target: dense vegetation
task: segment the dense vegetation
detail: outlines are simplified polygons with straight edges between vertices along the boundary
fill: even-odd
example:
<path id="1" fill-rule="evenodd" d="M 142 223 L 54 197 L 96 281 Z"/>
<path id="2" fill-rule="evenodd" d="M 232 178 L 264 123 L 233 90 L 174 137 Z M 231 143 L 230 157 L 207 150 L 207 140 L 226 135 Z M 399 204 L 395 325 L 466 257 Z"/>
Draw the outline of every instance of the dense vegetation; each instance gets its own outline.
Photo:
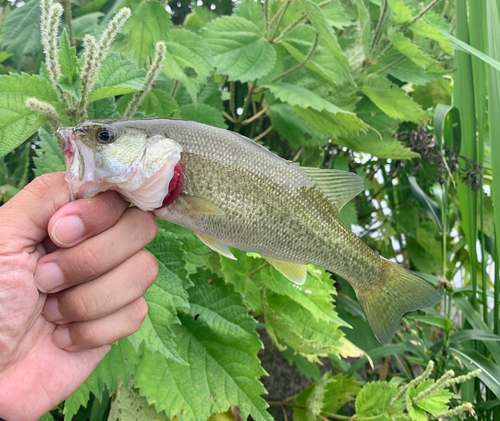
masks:
<path id="1" fill-rule="evenodd" d="M 150 312 L 141 330 L 116 344 L 81 389 L 43 419 L 93 420 L 169 419 L 192 420 L 252 418 L 256 421 L 273 419 L 265 409 L 271 405 L 293 410 L 294 420 L 415 420 L 473 417 L 472 404 L 479 419 L 500 419 L 500 304 L 499 249 L 495 240 L 500 237 L 500 168 L 491 165 L 500 158 L 500 38 L 499 1 L 433 0 L 294 0 L 183 2 L 168 5 L 152 0 L 66 0 L 62 6 L 49 0 L 31 0 L 18 3 L 2 0 L 0 74 L 0 201 L 5 202 L 35 176 L 64 169 L 64 159 L 52 131 L 59 125 L 70 126 L 87 119 L 119 118 L 123 116 L 169 116 L 193 120 L 240 132 L 285 158 L 310 166 L 354 171 L 365 179 L 365 192 L 344 208 L 340 219 L 384 257 L 395 260 L 435 284 L 445 296 L 441 305 L 405 316 L 391 345 L 381 347 L 369 330 L 351 288 L 344 280 L 310 265 L 306 285 L 298 289 L 256 255 L 234 251 L 236 262 L 212 253 L 188 230 L 160 221 L 161 231 L 149 247 L 161 265 L 158 280 L 146 294 Z M 256 354 L 263 348 L 257 333 L 265 330 L 275 345 L 312 385 L 282 402 L 268 401 L 259 378 L 265 374 Z"/>

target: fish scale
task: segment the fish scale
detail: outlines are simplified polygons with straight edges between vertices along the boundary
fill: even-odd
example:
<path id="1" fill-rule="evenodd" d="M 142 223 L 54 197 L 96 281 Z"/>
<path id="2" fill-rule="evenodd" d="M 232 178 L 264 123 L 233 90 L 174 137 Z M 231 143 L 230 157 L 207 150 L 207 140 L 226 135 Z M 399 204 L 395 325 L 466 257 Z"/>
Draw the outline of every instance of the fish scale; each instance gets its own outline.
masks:
<path id="1" fill-rule="evenodd" d="M 353 287 L 371 328 L 382 343 L 388 343 L 397 329 L 401 316 L 406 312 L 434 305 L 441 300 L 440 294 L 427 282 L 396 264 L 383 259 L 360 240 L 338 219 L 338 213 L 344 204 L 362 190 L 362 180 L 356 175 L 340 171 L 304 168 L 284 160 L 248 138 L 236 133 L 189 121 L 170 119 L 135 119 L 87 122 L 77 127 L 73 132 L 63 129 L 58 132 L 64 142 L 73 142 L 75 147 L 94 149 L 96 156 L 93 165 L 99 165 L 103 174 L 109 173 L 110 179 L 121 179 L 118 168 L 128 168 L 126 172 L 136 174 L 144 170 L 147 190 L 145 197 L 158 196 L 155 203 L 161 204 L 168 191 L 170 178 L 164 176 L 179 161 L 179 155 L 168 151 L 179 149 L 184 182 L 180 194 L 172 204 L 154 210 L 155 216 L 192 229 L 205 244 L 228 257 L 233 257 L 227 245 L 249 252 L 258 252 L 286 276 L 296 283 L 304 283 L 306 272 L 305 265 L 311 263 L 322 267 L 346 279 Z M 141 208 L 137 192 L 129 192 L 106 181 L 106 176 L 88 183 L 102 183 L 87 189 L 94 194 L 105 189 L 115 189 Z M 96 133 L 105 129 L 114 135 L 113 146 L 97 144 Z M 78 175 L 71 173 L 67 178 L 71 186 Z M 134 144 L 134 150 L 143 150 L 144 154 L 130 152 L 129 144 Z M 113 166 L 112 160 L 121 159 L 119 166 Z M 149 162 L 141 161 L 143 155 L 148 155 Z M 155 176 L 160 181 L 146 183 Z M 85 181 L 80 178 L 79 182 L 85 189 Z M 112 150 L 112 158 L 106 159 Z"/>

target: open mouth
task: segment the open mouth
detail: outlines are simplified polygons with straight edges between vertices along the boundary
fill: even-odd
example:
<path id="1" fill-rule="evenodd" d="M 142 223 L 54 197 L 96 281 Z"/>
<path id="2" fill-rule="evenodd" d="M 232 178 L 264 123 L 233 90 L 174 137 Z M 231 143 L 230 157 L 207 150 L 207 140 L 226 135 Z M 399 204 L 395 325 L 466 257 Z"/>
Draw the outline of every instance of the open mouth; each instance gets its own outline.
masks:
<path id="1" fill-rule="evenodd" d="M 63 151 L 65 158 L 67 167 L 70 164 L 67 162 L 72 160 L 75 154 L 76 148 L 76 136 L 75 132 L 73 128 L 60 128 L 57 130 L 57 134 L 63 145 Z"/>

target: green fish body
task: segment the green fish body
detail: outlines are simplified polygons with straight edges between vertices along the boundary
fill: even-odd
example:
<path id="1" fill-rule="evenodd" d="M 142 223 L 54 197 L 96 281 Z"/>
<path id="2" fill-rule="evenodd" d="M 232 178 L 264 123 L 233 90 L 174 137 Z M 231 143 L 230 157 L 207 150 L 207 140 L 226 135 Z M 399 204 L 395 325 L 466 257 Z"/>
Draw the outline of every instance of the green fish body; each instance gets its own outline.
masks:
<path id="1" fill-rule="evenodd" d="M 353 234 L 338 218 L 341 208 L 364 188 L 362 179 L 353 173 L 302 167 L 281 158 L 249 139 L 236 133 L 189 121 L 170 119 L 138 119 L 132 120 L 86 122 L 74 129 L 60 129 L 60 136 L 69 149 L 94 149 L 99 157 L 90 168 L 85 159 L 78 158 L 79 165 L 67 179 L 70 184 L 92 186 L 76 197 L 88 197 L 106 189 L 115 189 L 141 208 L 137 198 L 140 187 L 131 192 L 114 186 L 113 180 L 123 180 L 121 185 L 127 184 L 126 177 L 119 175 L 132 167 L 148 173 L 149 177 L 142 177 L 143 185 L 159 185 L 157 191 L 150 187 L 147 196 L 156 197 L 155 208 L 143 206 L 144 210 L 153 210 L 156 216 L 191 229 L 208 246 L 229 258 L 234 258 L 227 246 L 260 254 L 292 281 L 301 284 L 306 280 L 306 265 L 310 263 L 320 266 L 344 278 L 353 286 L 368 322 L 380 342 L 389 343 L 404 313 L 435 305 L 441 300 L 440 294 L 423 279 L 378 255 Z M 182 182 L 172 203 L 162 207 L 164 198 L 172 188 L 176 164 L 182 169 Z M 112 134 L 113 142 L 106 144 L 96 140 L 103 127 Z M 116 158 L 103 158 L 109 147 L 115 147 L 117 156 L 125 156 L 117 165 Z M 139 151 L 125 158 L 127 146 L 133 145 Z M 158 178 L 162 170 L 166 175 L 162 183 L 149 179 Z M 69 174 L 73 161 L 73 157 L 67 160 Z M 148 156 L 147 163 L 138 160 L 144 155 Z"/>

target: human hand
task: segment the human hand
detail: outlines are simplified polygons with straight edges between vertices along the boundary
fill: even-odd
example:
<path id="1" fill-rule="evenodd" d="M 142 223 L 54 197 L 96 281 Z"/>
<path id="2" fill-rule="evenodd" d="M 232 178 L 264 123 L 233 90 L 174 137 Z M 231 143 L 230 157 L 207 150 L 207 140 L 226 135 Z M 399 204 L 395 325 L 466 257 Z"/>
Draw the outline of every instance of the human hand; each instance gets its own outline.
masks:
<path id="1" fill-rule="evenodd" d="M 147 304 L 142 296 L 156 278 L 158 271 L 157 262 L 153 255 L 143 249 L 154 237 L 158 229 L 152 214 L 131 207 L 115 192 L 105 192 L 93 198 L 70 202 L 70 194 L 62 173 L 46 174 L 36 179 L 0 209 L 0 417 L 8 421 L 27 421 L 36 420 L 64 400 L 82 384 L 109 350 L 110 344 L 138 330 L 147 313 Z"/>

